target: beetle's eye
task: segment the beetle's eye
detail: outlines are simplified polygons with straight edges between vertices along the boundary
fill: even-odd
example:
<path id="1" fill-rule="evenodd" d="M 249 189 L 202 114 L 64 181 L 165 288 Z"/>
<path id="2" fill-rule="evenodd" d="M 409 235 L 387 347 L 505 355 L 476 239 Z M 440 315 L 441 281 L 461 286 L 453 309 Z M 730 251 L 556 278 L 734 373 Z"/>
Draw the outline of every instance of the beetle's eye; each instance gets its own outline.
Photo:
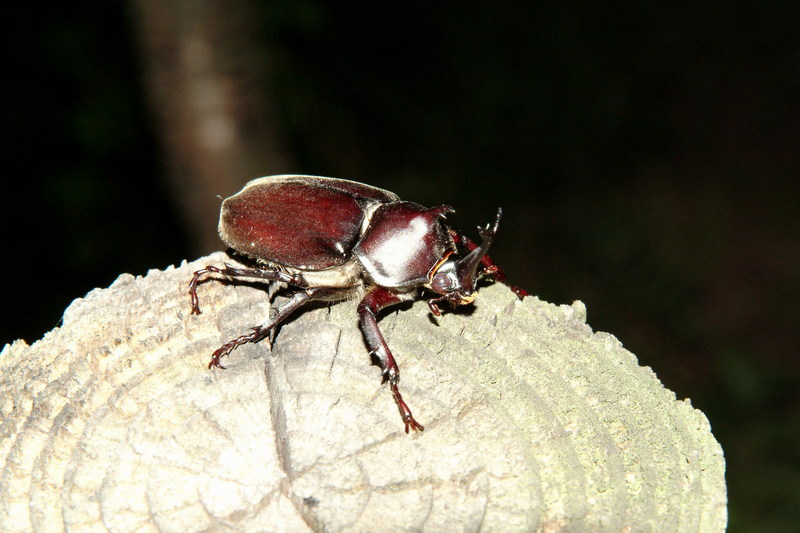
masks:
<path id="1" fill-rule="evenodd" d="M 459 283 L 458 276 L 450 269 L 442 269 L 442 271 L 436 273 L 431 282 L 431 289 L 432 289 L 440 294 L 449 295 L 461 289 L 461 283 Z"/>
<path id="2" fill-rule="evenodd" d="M 451 284 L 449 278 L 446 274 L 442 273 L 437 273 L 434 277 L 431 284 L 431 288 L 436 292 L 440 294 L 446 294 Z"/>

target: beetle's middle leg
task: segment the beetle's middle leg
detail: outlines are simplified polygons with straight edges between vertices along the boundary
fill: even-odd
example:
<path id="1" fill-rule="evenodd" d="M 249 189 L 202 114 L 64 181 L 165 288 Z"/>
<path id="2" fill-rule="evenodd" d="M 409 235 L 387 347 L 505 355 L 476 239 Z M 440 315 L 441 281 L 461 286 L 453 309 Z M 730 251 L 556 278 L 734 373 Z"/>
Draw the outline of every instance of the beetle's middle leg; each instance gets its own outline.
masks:
<path id="1" fill-rule="evenodd" d="M 403 399 L 398 389 L 399 369 L 389 348 L 379 329 L 377 322 L 377 314 L 382 308 L 399 303 L 403 300 L 392 292 L 384 288 L 378 287 L 369 291 L 363 298 L 358 307 L 361 328 L 366 340 L 369 349 L 378 359 L 382 367 L 384 380 L 388 381 L 393 396 L 404 422 L 406 434 L 411 429 L 423 431 L 424 427 L 415 420 L 409 408 Z"/>
<path id="2" fill-rule="evenodd" d="M 275 309 L 274 316 L 261 325 L 252 328 L 252 332 L 233 339 L 216 350 L 213 354 L 208 366 L 209 369 L 213 367 L 224 368 L 220 363 L 221 358 L 229 354 L 237 347 L 247 343 L 256 343 L 267 337 L 272 330 L 283 322 L 295 311 L 310 301 L 326 298 L 331 295 L 340 293 L 342 289 L 337 287 L 326 287 L 322 286 L 300 290 L 294 293 L 288 300 Z"/>

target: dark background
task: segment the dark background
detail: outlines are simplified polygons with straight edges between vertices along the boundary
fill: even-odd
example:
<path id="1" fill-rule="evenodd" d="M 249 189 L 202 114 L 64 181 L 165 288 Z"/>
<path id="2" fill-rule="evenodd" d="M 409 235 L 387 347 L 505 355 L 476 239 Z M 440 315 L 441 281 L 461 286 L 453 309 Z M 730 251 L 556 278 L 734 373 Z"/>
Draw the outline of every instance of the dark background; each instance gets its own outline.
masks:
<path id="1" fill-rule="evenodd" d="M 285 171 L 345 177 L 384 187 L 425 205 L 449 203 L 458 209 L 452 223 L 476 237 L 474 226 L 489 221 L 500 204 L 505 214 L 492 254 L 512 280 L 543 299 L 560 304 L 580 299 L 587 303 L 591 327 L 613 333 L 671 388 L 706 413 L 727 457 L 731 531 L 791 531 L 800 523 L 800 331 L 798 137 L 800 130 L 800 21 L 794 3 L 624 2 L 610 8 L 572 1 L 548 6 L 499 1 L 468 9 L 410 1 L 401 11 L 363 5 L 353 9 L 312 2 L 244 4 L 250 31 L 238 46 L 260 52 L 226 75 L 258 72 L 246 84 L 266 105 L 251 116 L 239 110 L 242 138 L 265 149 L 239 171 L 221 171 L 191 150 L 175 154 L 183 136 L 169 136 L 169 109 L 159 108 L 158 91 L 175 87 L 152 76 L 154 65 L 177 46 L 145 47 L 159 20 L 193 20 L 200 39 L 204 28 L 225 28 L 227 14 L 203 12 L 204 2 L 179 2 L 185 13 L 160 13 L 151 1 L 93 1 L 22 8 L 5 16 L 3 104 L 3 241 L 5 299 L 0 307 L 0 343 L 23 337 L 29 344 L 57 325 L 65 306 L 95 287 L 106 287 L 122 272 L 143 275 L 215 249 L 216 195 L 228 196 L 253 177 Z M 190 207 L 210 200 L 209 207 L 192 216 Z M 197 94 L 176 94 L 175 101 L 193 101 Z M 203 183 L 190 181 L 203 173 L 212 176 Z"/>

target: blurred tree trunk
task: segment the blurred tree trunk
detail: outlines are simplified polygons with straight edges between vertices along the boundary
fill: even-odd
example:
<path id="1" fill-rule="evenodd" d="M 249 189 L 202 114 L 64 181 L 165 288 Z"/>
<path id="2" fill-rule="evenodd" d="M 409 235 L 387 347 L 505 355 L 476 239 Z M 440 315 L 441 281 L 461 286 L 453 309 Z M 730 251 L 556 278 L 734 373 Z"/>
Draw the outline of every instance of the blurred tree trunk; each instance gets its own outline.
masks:
<path id="1" fill-rule="evenodd" d="M 216 232 L 219 196 L 225 197 L 237 191 L 245 181 L 259 176 L 287 171 L 290 167 L 289 159 L 280 145 L 270 94 L 270 55 L 260 31 L 258 5 L 253 1 L 217 2 L 213 0 L 177 0 L 166 2 L 155 0 L 130 0 L 140 44 L 145 83 L 171 188 L 197 252 L 202 253 L 221 248 Z"/>

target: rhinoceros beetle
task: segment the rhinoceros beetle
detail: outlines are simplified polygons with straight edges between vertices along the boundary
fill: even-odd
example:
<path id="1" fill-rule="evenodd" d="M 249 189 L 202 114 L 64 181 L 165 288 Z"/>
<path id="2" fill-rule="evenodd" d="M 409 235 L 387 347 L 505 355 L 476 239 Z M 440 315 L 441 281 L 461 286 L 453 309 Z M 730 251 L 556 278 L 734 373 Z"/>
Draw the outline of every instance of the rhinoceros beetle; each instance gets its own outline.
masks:
<path id="1" fill-rule="evenodd" d="M 231 279 L 253 279 L 284 283 L 295 290 L 287 301 L 276 308 L 272 318 L 253 328 L 252 332 L 229 341 L 214 352 L 208 366 L 223 368 L 219 360 L 242 344 L 263 340 L 295 311 L 310 301 L 337 301 L 361 297 L 357 312 L 368 349 L 377 359 L 405 424 L 405 432 L 425 429 L 414 418 L 398 390 L 399 368 L 378 327 L 377 316 L 380 310 L 404 301 L 421 299 L 420 289 L 433 296 L 427 302 L 431 313 L 440 316 L 440 304 L 462 305 L 472 303 L 476 296 L 476 283 L 481 276 L 490 275 L 497 281 L 505 282 L 505 275 L 486 253 L 496 234 L 501 214 L 500 208 L 494 222 L 479 230 L 481 241 L 479 245 L 448 227 L 444 217 L 454 209 L 446 204 L 431 208 L 404 201 L 392 192 L 349 180 L 301 175 L 281 175 L 259 178 L 250 182 L 238 193 L 223 201 L 219 225 L 219 236 L 230 248 L 254 261 L 256 268 L 238 268 L 225 263 L 224 267 L 209 266 L 195 272 L 189 286 L 193 314 L 201 313 L 196 290 L 200 279 L 211 273 Z M 521 299 L 527 294 L 523 289 L 511 287 Z"/>

